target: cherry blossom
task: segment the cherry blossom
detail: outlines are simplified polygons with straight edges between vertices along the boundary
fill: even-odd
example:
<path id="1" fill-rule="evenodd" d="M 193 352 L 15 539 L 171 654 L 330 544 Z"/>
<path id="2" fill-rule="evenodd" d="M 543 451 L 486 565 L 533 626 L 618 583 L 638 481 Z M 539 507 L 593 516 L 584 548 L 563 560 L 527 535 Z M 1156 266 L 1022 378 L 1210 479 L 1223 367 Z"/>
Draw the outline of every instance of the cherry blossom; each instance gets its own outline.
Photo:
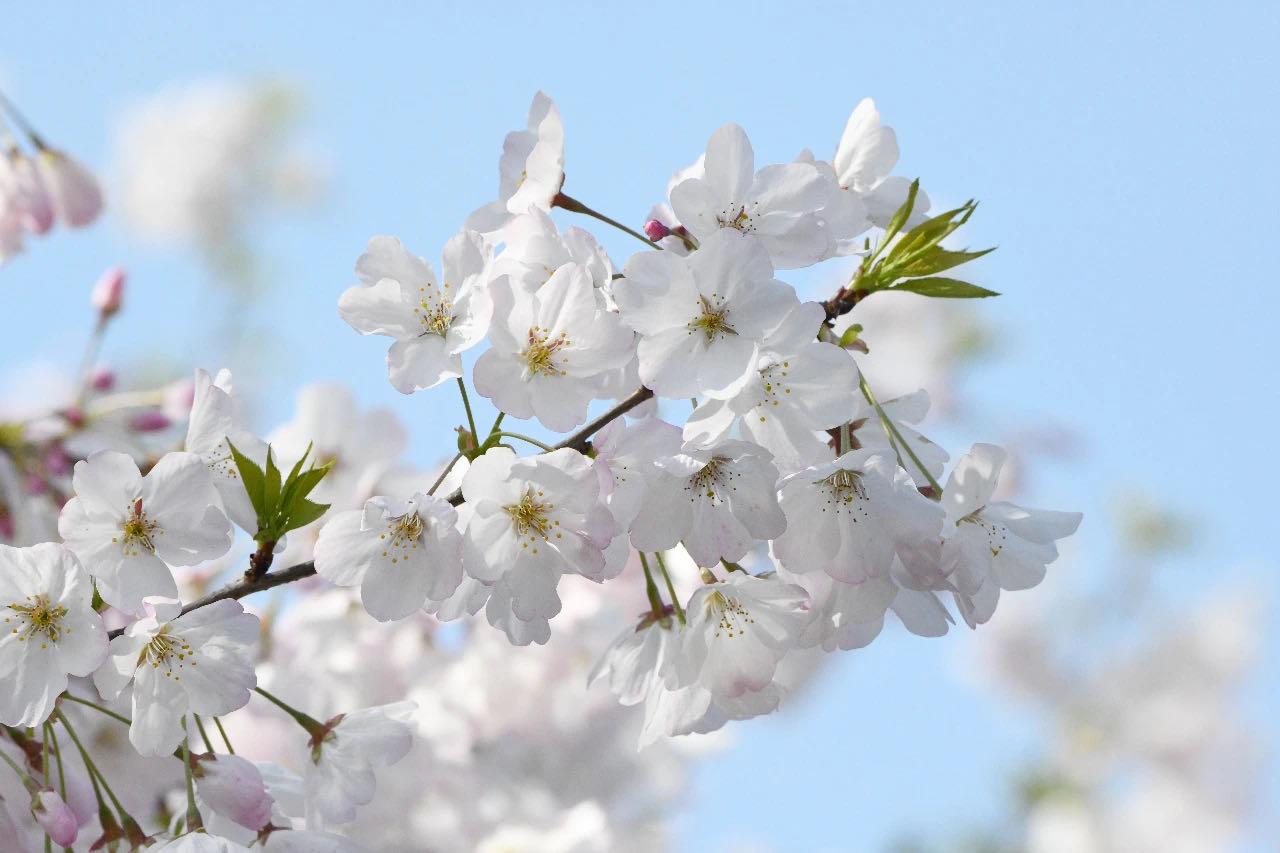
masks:
<path id="1" fill-rule="evenodd" d="M 561 574 L 568 572 L 603 581 L 607 566 L 603 552 L 613 539 L 614 519 L 599 500 L 599 481 L 589 462 L 578 452 L 567 448 L 521 460 L 511 450 L 499 446 L 473 461 L 462 484 L 462 494 L 475 510 L 466 527 L 463 555 L 465 572 L 473 578 L 493 587 L 486 609 L 490 623 L 503 628 L 518 644 L 546 641 L 545 623 L 559 612 L 561 603 L 556 591 Z"/>
<path id="2" fill-rule="evenodd" d="M 676 398 L 707 396 L 722 399 L 737 395 L 754 375 L 761 344 L 799 302 L 792 287 L 776 280 L 766 247 L 755 238 L 729 230 L 719 230 L 704 238 L 698 251 L 685 258 L 659 251 L 634 255 L 624 268 L 624 279 L 613 288 L 624 321 L 640 335 L 638 350 L 640 380 L 660 396 Z"/>
<path id="3" fill-rule="evenodd" d="M 832 160 L 836 178 L 842 190 L 856 197 L 864 205 L 868 217 L 874 225 L 884 227 L 906 200 L 911 182 L 906 178 L 889 175 L 899 159 L 899 151 L 896 136 L 892 128 L 882 125 L 879 113 L 872 99 L 864 97 L 851 114 Z M 923 221 L 923 215 L 929 208 L 929 198 L 921 191 L 917 195 L 909 225 Z"/>
<path id="4" fill-rule="evenodd" d="M 339 301 L 339 315 L 360 334 L 386 335 L 394 339 L 386 357 L 391 384 L 403 393 L 413 393 L 462 375 L 461 353 L 481 342 L 488 328 L 492 307 L 487 288 L 492 252 L 485 240 L 476 232 L 464 231 L 451 238 L 443 250 L 442 282 L 438 282 L 431 264 L 409 253 L 395 237 L 371 237 L 366 252 L 357 260 L 356 271 L 360 284 L 345 291 Z"/>
<path id="5" fill-rule="evenodd" d="M 549 97 L 539 91 L 534 96 L 528 115 L 527 128 L 506 134 L 499 164 L 499 197 L 496 201 L 475 211 L 468 219 L 466 227 L 482 232 L 490 233 L 501 229 L 513 214 L 523 214 L 531 208 L 548 209 L 564 181 L 564 142 L 563 127 L 557 107 Z"/>
<path id="6" fill-rule="evenodd" d="M 799 337 L 782 328 L 771 337 L 757 362 L 756 373 L 735 396 L 722 400 L 711 398 L 702 400 L 686 422 L 683 435 L 689 441 L 706 442 L 725 437 L 736 427 L 743 437 L 769 450 L 780 468 L 788 472 L 832 458 L 827 431 L 849 421 L 857 410 L 858 373 L 851 354 L 834 345 L 813 340 L 813 331 L 822 319 L 822 309 L 814 303 L 805 303 L 792 310 L 797 319 L 784 321 L 783 327 L 800 326 L 803 330 Z"/>
<path id="7" fill-rule="evenodd" d="M 442 602 L 454 594 L 463 578 L 461 550 L 462 537 L 457 527 L 457 513 L 445 500 L 419 493 L 404 501 L 381 496 L 370 499 L 363 509 L 335 514 L 321 530 L 313 553 L 317 573 L 340 586 L 360 586 L 362 603 L 371 616 L 382 621 L 405 618 L 422 607 L 425 601 Z"/>
<path id="8" fill-rule="evenodd" d="M 872 578 L 886 578 L 897 554 L 909 567 L 928 575 L 937 563 L 937 543 L 941 536 L 943 511 L 937 504 L 923 497 L 893 457 L 873 450 L 853 450 L 833 460 L 789 475 L 778 484 L 779 503 L 787 518 L 787 530 L 774 540 L 773 551 L 780 564 L 794 574 L 821 572 L 844 583 L 859 583 Z"/>
<path id="9" fill-rule="evenodd" d="M 546 283 L 534 291 L 501 278 L 492 284 L 495 321 L 491 330 L 491 348 L 478 359 L 473 376 L 477 391 L 514 418 L 536 418 L 547 428 L 564 433 L 585 421 L 590 400 L 604 395 L 603 373 L 624 366 L 633 356 L 633 338 L 615 314 L 600 309 L 588 268 L 569 262 L 557 269 Z"/>
<path id="10" fill-rule="evenodd" d="M 685 443 L 677 454 L 654 460 L 659 471 L 650 482 L 642 506 L 631 528 L 631 542 L 639 551 L 665 550 L 681 542 L 699 566 L 713 566 L 722 560 L 739 561 L 757 540 L 778 537 L 786 528 L 786 519 L 774 493 L 779 474 L 768 452 L 753 443 L 734 440 L 723 440 L 704 445 Z"/>
<path id="11" fill-rule="evenodd" d="M 95 221 L 101 211 L 103 204 L 102 194 L 95 177 L 89 170 L 72 157 L 60 151 L 46 148 L 39 152 L 37 159 L 38 168 L 52 207 L 58 220 L 71 227 L 83 227 Z"/>
<path id="12" fill-rule="evenodd" d="M 146 615 L 129 626 L 122 635 L 111 641 L 108 662 L 94 673 L 94 684 L 105 698 L 114 699 L 132 682 L 132 719 L 128 739 L 142 755 L 162 755 L 175 750 L 185 737 L 184 720 L 188 713 L 216 716 L 229 713 L 245 705 L 256 679 L 250 651 L 258 636 L 259 618 L 245 612 L 238 602 L 223 600 L 184 614 L 177 600 L 151 597 L 146 600 Z"/>
<path id="13" fill-rule="evenodd" d="M 1080 513 L 1021 508 L 1009 502 L 991 501 L 1008 454 L 1001 448 L 987 444 L 976 444 L 955 465 L 944 489 L 943 502 L 946 512 L 946 532 L 942 569 L 956 579 L 957 602 L 969 626 L 985 623 L 993 613 L 1001 590 L 1011 591 L 1031 588 L 1045 578 L 1046 566 L 1058 557 L 1055 541 L 1074 534 L 1082 518 Z"/>
<path id="14" fill-rule="evenodd" d="M 68 675 L 88 676 L 106 659 L 106 633 L 101 619 L 91 606 L 92 592 L 91 580 L 72 553 L 60 545 L 45 543 L 21 549 L 0 544 L 0 614 L 4 615 L 0 635 L 0 673 L 9 687 L 0 694 L 0 721 L 8 726 L 37 727 L 49 717 L 58 695 L 67 687 Z"/>
<path id="15" fill-rule="evenodd" d="M 198 454 L 207 466 L 227 516 L 240 528 L 251 534 L 257 531 L 257 518 L 231 453 L 231 445 L 258 464 L 265 464 L 267 444 L 246 428 L 238 399 L 233 395 L 231 372 L 223 368 L 214 378 L 201 368 L 195 372 L 194 397 L 189 418 L 185 447 L 187 452 Z"/>
<path id="16" fill-rule="evenodd" d="M 775 266 L 785 269 L 803 268 L 833 255 L 834 240 L 819 212 L 828 193 L 823 173 L 812 164 L 800 162 L 768 166 L 756 172 L 754 152 L 745 131 L 736 124 L 727 124 L 715 132 L 708 142 L 701 175 L 687 178 L 670 189 L 670 204 L 680 222 L 701 241 L 725 228 L 756 236 L 761 240 Z"/>
<path id="17" fill-rule="evenodd" d="M 110 605 L 136 615 L 143 610 L 142 598 L 151 595 L 170 597 L 178 592 L 168 565 L 191 566 L 224 555 L 231 544 L 231 529 L 205 462 L 194 453 L 167 453 L 144 477 L 130 457 L 114 451 L 101 451 L 76 464 L 72 481 L 77 496 L 67 502 L 58 521 L 59 534 L 95 577 L 99 594 Z"/>
<path id="18" fill-rule="evenodd" d="M 340 715 L 326 723 L 324 735 L 311 747 L 311 757 L 303 774 L 307 809 L 324 821 L 344 823 L 354 819 L 357 807 L 368 804 L 373 798 L 376 786 L 374 770 L 397 763 L 407 754 L 412 744 L 412 731 L 407 721 L 416 707 L 411 701 L 363 709 Z"/>

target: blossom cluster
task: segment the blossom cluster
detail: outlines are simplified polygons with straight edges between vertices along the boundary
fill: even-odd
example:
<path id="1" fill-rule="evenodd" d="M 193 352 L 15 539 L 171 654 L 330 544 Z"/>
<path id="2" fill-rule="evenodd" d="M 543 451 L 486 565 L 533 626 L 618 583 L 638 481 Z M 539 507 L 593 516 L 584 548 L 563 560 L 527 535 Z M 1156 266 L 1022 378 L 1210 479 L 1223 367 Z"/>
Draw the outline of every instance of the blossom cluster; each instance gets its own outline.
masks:
<path id="1" fill-rule="evenodd" d="M 414 682 L 373 708 L 359 695 L 317 697 L 297 688 L 318 648 L 348 640 L 359 655 L 347 598 L 335 598 L 333 618 L 312 610 L 313 630 L 289 633 L 291 671 L 257 647 L 276 639 L 238 599 L 309 575 L 356 591 L 369 628 L 411 644 L 455 620 L 492 626 L 470 653 L 496 656 L 509 646 L 547 646 L 538 666 L 562 676 L 555 649 L 596 660 L 573 675 L 607 687 L 620 707 L 644 706 L 629 736 L 659 752 L 671 736 L 701 733 L 776 710 L 815 655 L 870 645 L 891 613 L 913 634 L 941 637 L 959 618 L 972 628 L 990 621 L 1003 593 L 1036 586 L 1081 516 L 1014 505 L 998 495 L 1005 451 L 979 443 L 956 461 L 921 432 L 930 402 L 922 390 L 880 401 L 858 362 L 871 345 L 845 315 L 881 290 L 952 299 L 994 295 L 943 273 L 982 255 L 940 245 L 973 214 L 973 204 L 932 216 L 919 184 L 894 175 L 898 142 L 869 99 L 855 108 L 829 162 L 804 151 L 791 162 L 759 167 L 746 131 L 732 123 L 716 131 L 695 163 L 678 172 L 640 230 L 631 230 L 565 193 L 565 135 L 556 103 L 539 92 L 523 129 L 507 135 L 499 164 L 499 198 L 475 211 L 441 249 L 439 271 L 393 236 L 374 236 L 354 265 L 357 282 L 338 298 L 338 313 L 357 333 L 388 337 L 387 378 L 404 395 L 456 384 L 466 413 L 453 458 L 433 477 L 395 466 L 405 434 L 379 413 L 359 414 L 344 393 L 320 386 L 303 393 L 296 421 L 265 437 L 252 430 L 228 373 L 194 373 L 184 436 L 172 434 L 179 419 L 128 422 L 129 441 L 67 448 L 92 430 L 77 416 L 110 385 L 87 381 L 43 439 L 23 431 L 18 442 L 62 463 L 56 473 L 21 457 L 46 485 L 57 531 L 0 551 L 0 670 L 7 680 L 0 715 L 41 831 L 67 847 L 95 820 L 98 846 L 184 850 L 350 850 L 356 842 L 331 830 L 374 810 L 375 777 L 410 754 L 418 734 L 442 761 L 496 763 L 477 745 L 522 731 L 489 684 L 434 691 Z M 597 792 L 558 790 L 534 806 L 513 788 L 491 794 L 522 819 L 490 834 L 477 814 L 449 814 L 453 834 L 481 849 L 586 849 L 608 836 L 593 800 L 611 795 L 605 784 Z M 179 758 L 186 788 L 164 827 L 144 826 L 105 792 L 108 780 L 75 733 L 88 708 L 123 726 L 137 756 Z M 288 726 L 279 741 L 302 753 L 299 773 L 234 753 L 249 720 L 267 712 Z M 850 282 L 825 301 L 805 301 L 785 279 L 787 272 L 844 257 L 856 266 Z M 191 590 L 191 574 L 229 557 L 240 534 L 255 542 L 244 577 L 205 596 Z M 591 232 L 556 222 L 556 209 L 615 225 L 645 245 L 618 266 Z M 104 278 L 100 326 L 120 307 L 123 277 Z M 500 413 L 487 431 L 476 426 L 467 386 Z M 593 709 L 590 721 L 611 743 L 622 718 Z M 99 808 L 72 808 L 76 779 L 92 788 Z M 596 643 L 601 613 L 616 616 L 625 629 Z M 523 419 L 561 440 L 511 431 Z M 446 665 L 420 679 L 452 676 Z"/>
<path id="2" fill-rule="evenodd" d="M 0 95 L 0 265 L 22 251 L 27 238 L 45 235 L 58 223 L 71 228 L 85 227 L 95 221 L 102 210 L 102 195 L 96 178 L 78 160 L 49 144 L 27 124 L 25 119 L 7 99 Z M 6 113 L 13 123 L 23 129 L 33 149 L 31 153 L 24 151 L 18 140 L 11 134 L 4 117 Z"/>

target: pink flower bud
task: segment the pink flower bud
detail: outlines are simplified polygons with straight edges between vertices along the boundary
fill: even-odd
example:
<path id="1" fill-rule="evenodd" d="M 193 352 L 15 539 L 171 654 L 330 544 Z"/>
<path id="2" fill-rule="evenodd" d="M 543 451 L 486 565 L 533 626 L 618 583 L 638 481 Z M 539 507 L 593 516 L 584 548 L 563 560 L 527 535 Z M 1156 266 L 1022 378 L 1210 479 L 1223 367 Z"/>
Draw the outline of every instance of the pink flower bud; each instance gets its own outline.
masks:
<path id="1" fill-rule="evenodd" d="M 130 419 L 129 424 L 131 429 L 136 432 L 154 432 L 166 429 L 173 424 L 172 419 L 161 410 L 149 410 L 137 414 Z"/>
<path id="2" fill-rule="evenodd" d="M 91 303 L 99 312 L 104 319 L 113 315 L 120 310 L 125 290 L 126 274 L 124 268 L 116 266 L 109 269 L 102 274 L 95 285 L 91 295 Z"/>
<path id="3" fill-rule="evenodd" d="M 32 815 L 56 845 L 69 848 L 75 841 L 78 833 L 78 825 L 76 817 L 72 810 L 54 790 L 40 790 L 33 795 L 31 806 Z"/>
<path id="4" fill-rule="evenodd" d="M 77 407 L 72 406 L 59 413 L 71 428 L 81 428 L 86 422 L 86 417 L 83 411 Z"/>
<path id="5" fill-rule="evenodd" d="M 651 219 L 644 224 L 644 231 L 651 241 L 656 242 L 668 236 L 671 232 L 669 228 L 657 219 Z"/>
<path id="6" fill-rule="evenodd" d="M 235 755 L 219 754 L 198 757 L 195 772 L 197 789 L 200 797 L 214 812 L 250 830 L 259 830 L 269 822 L 274 800 L 267 792 L 261 773 L 253 763 Z"/>
<path id="7" fill-rule="evenodd" d="M 49 199 L 58 219 L 71 227 L 81 227 L 92 223 L 100 214 L 103 204 L 101 191 L 95 176 L 77 160 L 59 151 L 47 148 L 41 151 L 38 159 L 40 174 L 48 191 Z"/>
<path id="8" fill-rule="evenodd" d="M 113 370 L 107 367 L 100 366 L 94 368 L 90 375 L 89 384 L 93 390 L 105 392 L 110 390 L 115 387 L 117 377 Z"/>

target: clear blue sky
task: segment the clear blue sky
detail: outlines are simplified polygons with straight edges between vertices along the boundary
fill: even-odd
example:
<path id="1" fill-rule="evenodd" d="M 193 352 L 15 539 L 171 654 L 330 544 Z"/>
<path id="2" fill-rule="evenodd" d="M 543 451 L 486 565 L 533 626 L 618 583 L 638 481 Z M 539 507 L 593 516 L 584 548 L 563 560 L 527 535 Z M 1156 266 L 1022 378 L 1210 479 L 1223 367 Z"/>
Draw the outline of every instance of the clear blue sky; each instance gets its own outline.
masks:
<path id="1" fill-rule="evenodd" d="M 310 98 L 306 135 L 331 163 L 333 181 L 323 209 L 261 233 L 276 284 L 259 319 L 278 336 L 282 367 L 256 381 L 267 397 L 264 425 L 288 413 L 292 389 L 308 379 L 335 378 L 355 384 L 362 402 L 392 405 L 426 435 L 442 434 L 456 416 L 441 403 L 401 397 L 383 380 L 380 346 L 359 339 L 336 317 L 335 302 L 368 235 L 393 232 L 429 258 L 475 206 L 493 196 L 501 135 L 519 124 L 535 88 L 555 96 L 566 122 L 570 193 L 633 223 L 661 196 L 668 175 L 700 152 L 710 132 L 729 119 L 748 128 L 760 162 L 790 159 L 803 146 L 827 157 L 857 99 L 873 95 L 903 144 L 902 173 L 917 175 L 943 200 L 982 199 L 969 241 L 1001 246 L 982 266 L 982 283 L 1007 294 L 982 306 L 1016 353 L 970 386 L 998 424 L 1060 420 L 1088 436 L 1082 460 L 1043 472 L 1032 495 L 1043 504 L 1086 511 L 1083 551 L 1105 556 L 1104 510 L 1118 488 L 1137 485 L 1195 516 L 1203 534 L 1195 555 L 1178 566 L 1179 593 L 1192 602 L 1232 573 L 1254 574 L 1276 589 L 1275 508 L 1264 500 L 1278 474 L 1273 448 L 1280 405 L 1273 200 L 1276 196 L 1280 14 L 1275 3 L 736 3 L 714 10 L 704 5 L 543 3 L 514 4 L 210 4 L 20 5 L 7 11 L 0 80 L 50 138 L 97 166 L 106 162 L 111 124 L 120 109 L 171 81 L 230 74 L 284 76 Z M 998 769 L 1010 767 L 1030 735 L 1026 717 L 986 702 L 954 674 L 963 639 L 926 643 L 893 631 L 887 641 L 840 661 L 838 677 L 784 715 L 739 728 L 743 749 L 699 772 L 682 847 L 711 850 L 734 838 L 761 838 L 784 850 L 818 850 L 838 826 L 836 849 L 866 850 L 910 827 L 935 833 L 998 813 Z M 107 351 L 120 358 L 158 352 L 204 364 L 218 349 L 201 335 L 200 269 L 188 254 L 146 250 L 109 220 L 85 235 L 56 235 L 1 272 L 0 360 L 6 365 L 36 357 L 73 364 L 86 324 L 85 289 L 105 265 L 125 262 L 133 272 L 130 307 Z M 1275 743 L 1279 678 L 1273 666 L 1253 700 Z M 620 262 L 632 249 L 624 237 L 601 234 Z M 433 445 L 421 437 L 414 453 L 427 462 Z M 1268 658 L 1280 652 L 1273 620 Z"/>

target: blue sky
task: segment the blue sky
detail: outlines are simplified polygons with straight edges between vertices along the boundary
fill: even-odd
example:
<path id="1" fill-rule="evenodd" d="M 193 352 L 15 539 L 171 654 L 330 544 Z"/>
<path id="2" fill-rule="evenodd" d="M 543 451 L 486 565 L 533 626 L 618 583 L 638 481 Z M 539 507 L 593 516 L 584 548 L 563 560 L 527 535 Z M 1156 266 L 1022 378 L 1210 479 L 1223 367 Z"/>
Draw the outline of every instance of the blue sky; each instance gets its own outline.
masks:
<path id="1" fill-rule="evenodd" d="M 1272 492 L 1275 420 L 1280 413 L 1272 198 L 1276 196 L 1280 7 L 1270 3 L 903 3 L 598 4 L 545 2 L 534 4 L 329 4 L 236 4 L 23 5 L 8 12 L 0 82 L 50 138 L 96 166 L 106 166 L 112 124 L 121 109 L 169 82 L 212 76 L 279 76 L 303 88 L 309 101 L 304 135 L 328 162 L 332 177 L 323 207 L 303 216 L 263 222 L 259 235 L 274 286 L 257 314 L 283 360 L 255 382 L 264 425 L 288 414 L 293 388 L 311 379 L 352 382 L 363 403 L 392 405 L 421 431 L 414 453 L 424 462 L 457 415 L 442 402 L 400 397 L 383 379 L 381 345 L 353 336 L 333 306 L 368 235 L 391 232 L 431 258 L 471 209 L 493 196 L 501 135 L 521 122 L 532 92 L 541 87 L 558 101 L 567 131 L 567 191 L 602 210 L 636 223 L 717 126 L 731 119 L 747 127 L 761 163 L 789 159 L 803 146 L 828 157 L 849 112 L 860 97 L 873 96 L 903 145 L 902 174 L 919 175 L 941 202 L 982 199 L 967 239 L 1001 249 L 981 264 L 982 283 L 1006 294 L 981 306 L 1012 356 L 979 373 L 967 387 L 995 424 L 1061 422 L 1084 434 L 1082 457 L 1041 472 L 1032 502 L 1086 511 L 1082 556 L 1107 556 L 1106 509 L 1119 489 L 1137 486 L 1191 515 L 1201 533 L 1195 553 L 1173 566 L 1173 595 L 1191 604 L 1230 576 L 1250 576 L 1276 592 Z M 782 715 L 739 728 L 742 749 L 701 769 L 682 833 L 687 850 L 758 837 L 784 850 L 870 849 L 908 828 L 937 833 L 999 813 L 1001 769 L 1015 764 L 1033 729 L 1025 716 L 986 701 L 955 673 L 965 638 L 929 643 L 892 632 L 885 641 L 840 661 L 825 686 Z M 132 272 L 130 305 L 106 351 L 120 361 L 162 354 L 212 366 L 220 347 L 202 334 L 202 274 L 192 255 L 134 244 L 110 218 L 88 233 L 49 237 L 0 273 L 6 307 L 0 340 L 4 366 L 37 358 L 74 365 L 88 320 L 84 291 L 104 266 L 123 262 Z M 1280 676 L 1271 668 L 1251 698 L 1276 743 Z M 620 262 L 633 250 L 625 236 L 599 233 Z M 1273 617 L 1267 647 L 1273 662 L 1280 647 Z"/>

